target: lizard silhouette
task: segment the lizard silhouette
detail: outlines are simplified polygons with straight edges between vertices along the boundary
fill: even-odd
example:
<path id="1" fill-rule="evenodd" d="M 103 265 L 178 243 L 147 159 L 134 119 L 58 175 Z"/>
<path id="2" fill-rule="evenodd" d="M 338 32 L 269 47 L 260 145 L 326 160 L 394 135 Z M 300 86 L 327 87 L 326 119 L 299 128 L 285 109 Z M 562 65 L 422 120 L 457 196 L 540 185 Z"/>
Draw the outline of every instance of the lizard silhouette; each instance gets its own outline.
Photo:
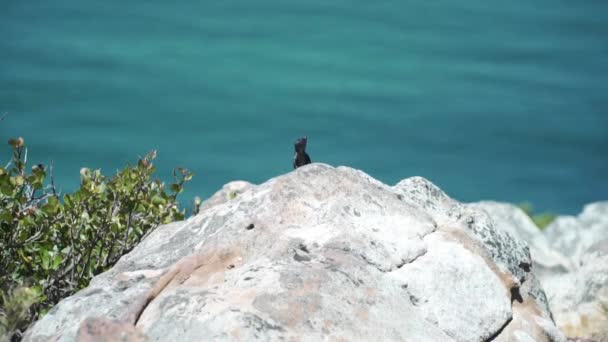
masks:
<path id="1" fill-rule="evenodd" d="M 310 157 L 305 151 L 307 143 L 307 137 L 303 137 L 296 140 L 294 144 L 295 153 L 293 161 L 293 165 L 294 169 L 302 166 L 311 163 Z"/>

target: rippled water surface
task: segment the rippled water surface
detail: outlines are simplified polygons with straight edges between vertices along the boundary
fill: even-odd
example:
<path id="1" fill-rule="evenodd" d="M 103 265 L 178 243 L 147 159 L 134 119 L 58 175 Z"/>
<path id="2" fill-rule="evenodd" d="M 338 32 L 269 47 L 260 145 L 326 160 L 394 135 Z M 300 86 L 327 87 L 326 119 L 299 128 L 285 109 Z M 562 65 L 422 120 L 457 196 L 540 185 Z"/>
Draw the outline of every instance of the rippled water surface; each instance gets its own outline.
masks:
<path id="1" fill-rule="evenodd" d="M 516 0 L 505 2 L 475 0 L 461 1 L 180 1 L 5 0 L 0 15 L 0 111 L 11 113 L 0 125 L 0 138 L 23 134 L 30 148 L 30 160 L 55 162 L 57 182 L 67 191 L 77 186 L 79 167 L 88 166 L 110 173 L 153 148 L 159 151 L 159 175 L 169 180 L 171 167 L 181 164 L 197 173 L 182 199 L 209 195 L 228 181 L 238 179 L 260 182 L 290 170 L 294 138 L 309 135 L 309 152 L 315 161 L 358 168 L 390 184 L 415 174 L 429 178 L 455 198 L 468 201 L 491 199 L 516 202 L 530 200 L 540 209 L 576 214 L 584 203 L 608 198 L 608 1 Z M 4 142 L 0 152 L 9 157 Z"/>

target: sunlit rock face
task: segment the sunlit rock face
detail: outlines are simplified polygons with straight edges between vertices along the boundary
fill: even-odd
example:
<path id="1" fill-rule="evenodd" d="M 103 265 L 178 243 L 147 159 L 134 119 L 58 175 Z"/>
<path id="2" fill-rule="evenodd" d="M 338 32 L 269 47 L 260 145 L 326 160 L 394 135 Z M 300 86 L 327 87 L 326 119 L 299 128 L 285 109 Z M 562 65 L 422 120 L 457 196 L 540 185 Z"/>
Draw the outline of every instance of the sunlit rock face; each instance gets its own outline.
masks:
<path id="1" fill-rule="evenodd" d="M 89 287 L 64 300 L 27 332 L 26 341 L 71 341 L 81 337 L 100 338 L 124 335 L 154 341 L 256 340 L 347 341 L 367 340 L 400 341 L 564 341 L 564 336 L 553 323 L 545 295 L 533 273 L 533 264 L 527 244 L 501 229 L 485 210 L 456 202 L 427 180 L 419 177 L 405 179 L 394 186 L 385 185 L 360 171 L 345 167 L 334 168 L 323 164 L 311 164 L 258 185 L 241 182 L 228 184 L 202 205 L 200 214 L 185 221 L 161 226 L 110 270 L 94 278 Z"/>
<path id="2" fill-rule="evenodd" d="M 534 224 L 523 211 L 513 205 L 493 202 L 480 202 L 469 205 L 484 210 L 498 223 L 499 228 L 528 243 L 530 248 L 534 266 L 534 272 L 538 277 L 545 292 L 556 324 L 566 335 L 574 340 L 589 341 L 608 341 L 608 202 L 598 202 L 587 205 L 578 217 L 568 216 L 560 216 L 542 232 L 536 228 Z"/>
<path id="3" fill-rule="evenodd" d="M 559 217 L 543 231 L 553 249 L 564 254 L 569 259 L 572 266 L 570 272 L 563 274 L 556 273 L 547 277 L 543 284 L 550 297 L 551 307 L 555 312 L 555 320 L 563 331 L 569 336 L 579 336 L 608 342 L 608 202 L 597 202 L 586 206 L 581 214 L 576 217 L 566 216 Z"/>

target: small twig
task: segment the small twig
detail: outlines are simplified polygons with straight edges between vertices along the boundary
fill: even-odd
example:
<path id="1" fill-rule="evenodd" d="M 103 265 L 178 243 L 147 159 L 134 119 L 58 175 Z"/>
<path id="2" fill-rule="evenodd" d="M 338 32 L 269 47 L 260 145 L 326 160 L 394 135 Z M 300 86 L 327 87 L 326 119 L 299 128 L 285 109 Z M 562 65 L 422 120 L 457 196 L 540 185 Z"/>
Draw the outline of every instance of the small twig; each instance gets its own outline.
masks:
<path id="1" fill-rule="evenodd" d="M 49 171 L 51 186 L 51 190 L 54 196 L 57 197 L 56 189 L 55 186 L 53 170 L 54 164 L 53 160 L 51 160 L 50 163 L 49 167 Z"/>
<path id="2" fill-rule="evenodd" d="M 112 260 L 112 256 L 114 248 L 118 239 L 117 239 L 115 235 L 111 240 L 111 244 L 109 246 L 108 253 L 107 253 L 104 261 L 103 262 L 103 267 L 106 268 L 109 266 L 109 261 Z M 119 204 L 116 198 L 114 198 L 112 205 L 112 209 L 110 214 L 111 216 L 109 217 L 113 217 L 117 215 L 117 211 Z"/>
<path id="3" fill-rule="evenodd" d="M 38 204 L 39 203 L 51 197 L 55 197 L 54 196 L 53 194 L 45 194 L 41 196 L 36 198 L 32 198 L 25 204 L 23 209 L 20 210 L 20 212 L 24 212 L 26 210 L 31 207 L 36 207 Z"/>
<path id="4" fill-rule="evenodd" d="M 3 113 L 1 117 L 0 115 L 0 122 L 4 120 L 8 115 L 9 113 L 7 112 L 5 113 Z"/>
<path id="5" fill-rule="evenodd" d="M 42 230 L 38 232 L 37 233 L 26 240 L 25 241 L 22 245 L 25 245 L 31 242 L 36 240 L 41 237 L 42 233 Z"/>
<path id="6" fill-rule="evenodd" d="M 106 245 L 106 237 L 111 230 L 111 223 L 113 207 L 113 203 L 108 206 L 108 213 L 105 218 L 104 222 L 101 224 L 99 229 L 103 230 L 103 234 L 101 236 L 101 245 L 97 263 L 95 265 L 95 271 L 103 266 L 103 260 L 102 256 L 104 252 Z"/>
<path id="7" fill-rule="evenodd" d="M 121 255 L 122 255 L 126 254 L 126 250 L 128 247 L 128 238 L 131 227 L 133 212 L 135 208 L 135 204 L 132 204 L 128 214 L 127 221 L 123 243 L 124 243 L 121 250 Z M 137 201 L 140 194 L 142 190 L 142 186 L 140 185 L 137 190 L 136 194 L 135 195 L 135 201 Z"/>
<path id="8" fill-rule="evenodd" d="M 71 242 L 71 246 L 69 254 L 66 260 L 71 260 L 72 263 L 70 267 L 70 282 L 73 283 L 74 277 L 74 273 L 75 263 L 73 255 L 74 255 L 75 244 L 74 235 L 74 230 L 72 229 L 73 225 L 70 225 L 69 229 Z"/>

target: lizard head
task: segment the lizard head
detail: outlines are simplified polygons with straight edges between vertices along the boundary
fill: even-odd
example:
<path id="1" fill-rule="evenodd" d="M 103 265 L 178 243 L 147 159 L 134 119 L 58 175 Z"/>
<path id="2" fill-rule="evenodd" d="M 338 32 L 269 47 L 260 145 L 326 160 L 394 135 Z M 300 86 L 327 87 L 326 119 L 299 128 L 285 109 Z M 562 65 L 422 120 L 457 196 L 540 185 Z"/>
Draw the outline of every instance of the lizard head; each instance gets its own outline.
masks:
<path id="1" fill-rule="evenodd" d="M 305 152 L 307 142 L 307 138 L 306 136 L 296 140 L 294 144 L 295 151 L 299 153 Z"/>

